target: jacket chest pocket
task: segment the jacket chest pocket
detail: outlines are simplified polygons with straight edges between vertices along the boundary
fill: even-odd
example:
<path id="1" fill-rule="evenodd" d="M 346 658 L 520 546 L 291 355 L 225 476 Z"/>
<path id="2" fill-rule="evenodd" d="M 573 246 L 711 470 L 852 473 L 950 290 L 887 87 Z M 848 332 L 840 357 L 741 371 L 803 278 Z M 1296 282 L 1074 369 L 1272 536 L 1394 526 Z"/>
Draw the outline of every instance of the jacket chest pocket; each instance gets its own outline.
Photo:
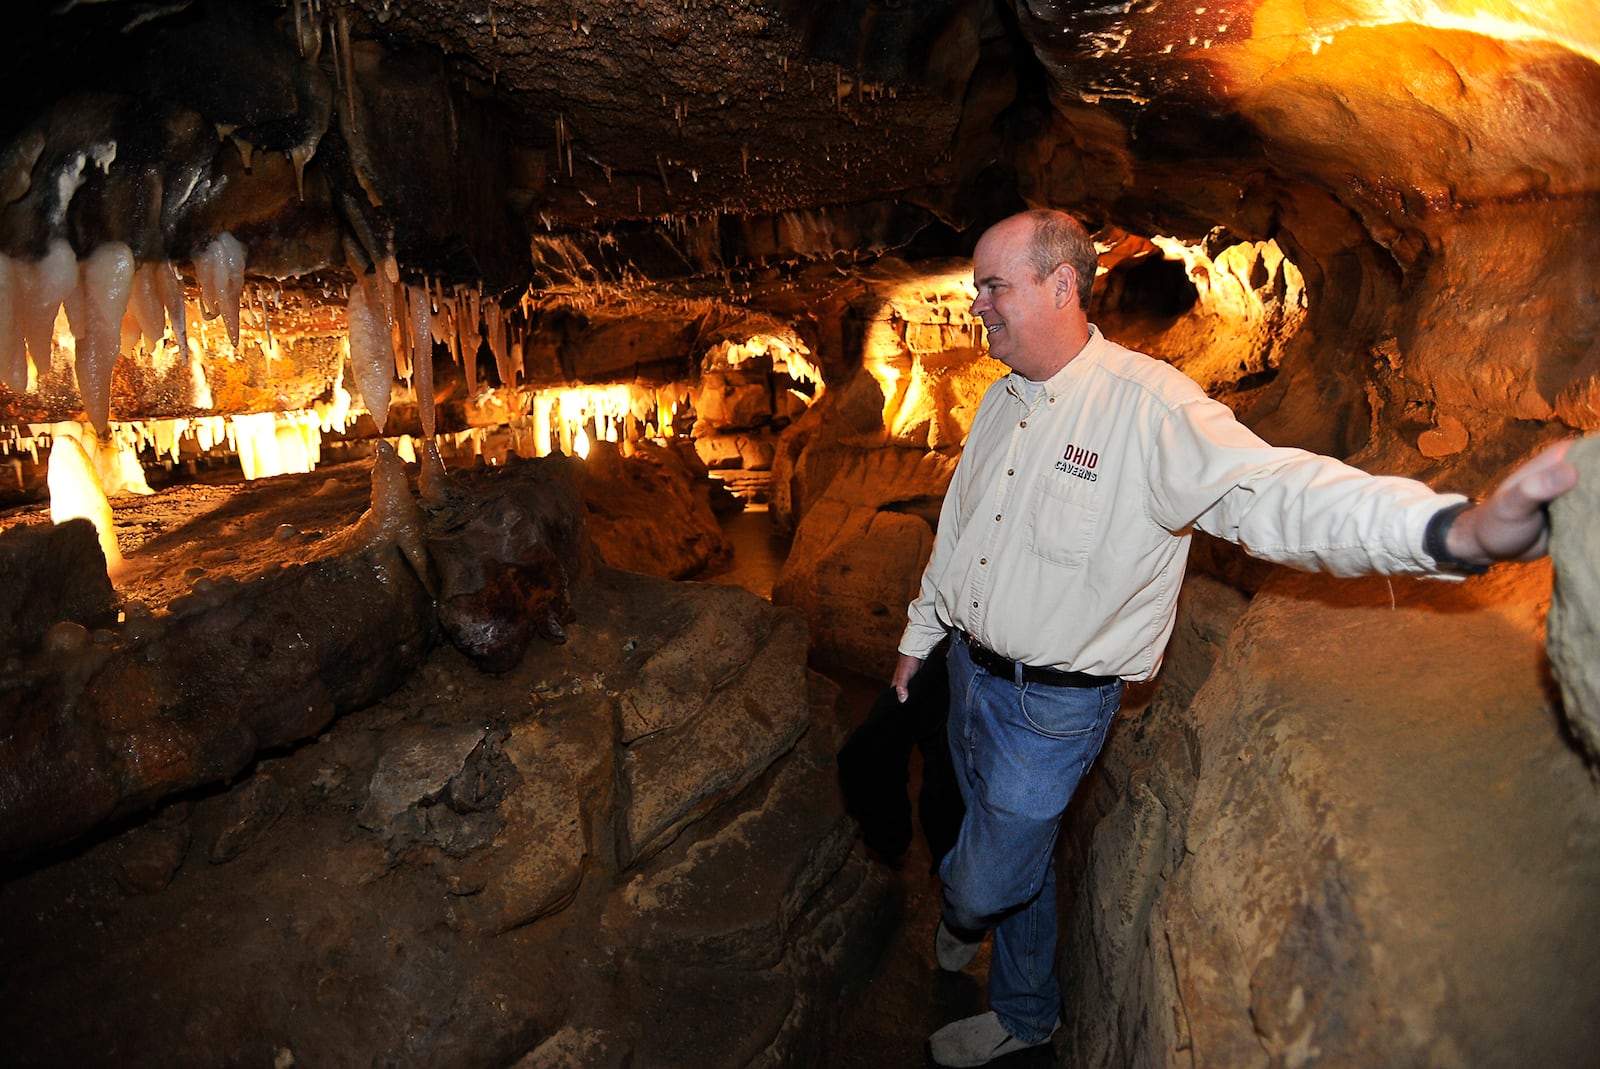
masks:
<path id="1" fill-rule="evenodd" d="M 1028 546 L 1034 554 L 1048 561 L 1067 566 L 1079 566 L 1085 561 L 1095 540 L 1103 505 L 1103 494 L 1097 483 L 1070 476 L 1043 479 L 1034 499 L 1029 525 Z"/>

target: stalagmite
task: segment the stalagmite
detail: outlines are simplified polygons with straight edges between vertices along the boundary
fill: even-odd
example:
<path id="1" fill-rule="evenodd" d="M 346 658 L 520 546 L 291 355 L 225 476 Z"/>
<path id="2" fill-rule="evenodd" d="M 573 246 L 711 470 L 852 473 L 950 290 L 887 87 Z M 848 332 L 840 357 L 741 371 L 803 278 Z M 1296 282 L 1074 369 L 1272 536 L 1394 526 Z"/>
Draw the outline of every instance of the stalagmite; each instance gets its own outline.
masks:
<path id="1" fill-rule="evenodd" d="M 377 275 L 361 275 L 351 290 L 348 308 L 350 365 L 357 389 L 379 430 L 383 430 L 387 419 L 393 375 L 394 357 L 391 347 L 391 332 L 383 314 L 381 303 L 376 291 L 383 284 Z"/>
<path id="2" fill-rule="evenodd" d="M 429 295 L 420 287 L 409 287 L 408 300 L 411 322 L 413 384 L 418 403 L 420 422 L 425 439 L 432 439 L 436 432 L 436 419 L 432 353 L 434 338 Z"/>
<path id="3" fill-rule="evenodd" d="M 78 388 L 91 423 L 100 434 L 109 432 L 111 382 L 121 342 L 121 326 L 128 307 L 134 269 L 132 249 L 119 241 L 100 245 L 80 266 L 80 286 L 66 301 L 68 317 L 74 336 L 74 365 Z"/>
<path id="4" fill-rule="evenodd" d="M 55 322 L 62 304 L 78 285 L 79 271 L 77 259 L 65 239 L 56 238 L 51 241 L 45 255 L 38 261 L 30 264 L 19 261 L 15 264 L 15 276 L 19 285 L 16 312 L 21 318 L 23 332 L 33 367 L 40 375 L 50 369 Z"/>
<path id="5" fill-rule="evenodd" d="M 427 584 L 429 574 L 427 553 L 423 543 L 423 520 L 421 510 L 411 492 L 404 465 L 387 441 L 379 441 L 374 458 L 371 505 L 356 525 L 338 539 L 339 550 L 371 554 L 394 545 Z"/>
<path id="6" fill-rule="evenodd" d="M 221 315 L 227 327 L 230 340 L 236 348 L 239 343 L 240 309 L 247 249 L 230 233 L 224 231 L 202 250 L 195 260 L 195 271 L 201 291 L 203 311 L 207 319 Z"/>
<path id="7" fill-rule="evenodd" d="M 455 486 L 448 475 L 436 439 L 429 438 L 424 441 L 423 451 L 419 459 L 418 485 L 420 498 L 423 504 L 434 507 L 445 503 Z"/>
<path id="8" fill-rule="evenodd" d="M 87 519 L 95 526 L 109 572 L 121 567 L 122 559 L 115 533 L 112 511 L 82 445 L 75 437 L 56 438 L 51 448 L 47 478 L 52 523 L 59 524 L 78 517 Z"/>

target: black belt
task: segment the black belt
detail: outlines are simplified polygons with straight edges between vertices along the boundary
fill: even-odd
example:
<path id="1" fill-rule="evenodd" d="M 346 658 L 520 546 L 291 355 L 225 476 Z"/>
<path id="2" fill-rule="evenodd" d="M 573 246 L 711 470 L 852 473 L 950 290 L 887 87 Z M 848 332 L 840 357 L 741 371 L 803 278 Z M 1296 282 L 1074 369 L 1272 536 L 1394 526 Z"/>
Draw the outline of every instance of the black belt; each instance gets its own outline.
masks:
<path id="1" fill-rule="evenodd" d="M 1064 671 L 1042 667 L 1021 665 L 1021 677 L 1023 681 L 1046 685 L 1079 688 L 1097 688 L 1116 681 L 1117 677 L 1096 675 L 1077 671 Z M 960 635 L 967 645 L 969 656 L 973 663 L 991 675 L 1013 681 L 1017 679 L 1017 663 L 979 644 L 963 631 Z"/>

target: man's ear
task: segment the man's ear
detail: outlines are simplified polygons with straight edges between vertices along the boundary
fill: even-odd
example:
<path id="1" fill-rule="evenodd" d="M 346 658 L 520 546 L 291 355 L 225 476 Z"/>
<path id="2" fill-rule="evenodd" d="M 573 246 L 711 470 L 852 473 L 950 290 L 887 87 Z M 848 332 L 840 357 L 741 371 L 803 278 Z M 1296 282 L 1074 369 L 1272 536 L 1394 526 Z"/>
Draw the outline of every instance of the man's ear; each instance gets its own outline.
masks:
<path id="1" fill-rule="evenodd" d="M 1077 282 L 1075 270 L 1068 264 L 1063 263 L 1058 266 L 1054 273 L 1056 285 L 1056 295 L 1058 307 L 1063 306 L 1068 300 L 1077 301 Z"/>

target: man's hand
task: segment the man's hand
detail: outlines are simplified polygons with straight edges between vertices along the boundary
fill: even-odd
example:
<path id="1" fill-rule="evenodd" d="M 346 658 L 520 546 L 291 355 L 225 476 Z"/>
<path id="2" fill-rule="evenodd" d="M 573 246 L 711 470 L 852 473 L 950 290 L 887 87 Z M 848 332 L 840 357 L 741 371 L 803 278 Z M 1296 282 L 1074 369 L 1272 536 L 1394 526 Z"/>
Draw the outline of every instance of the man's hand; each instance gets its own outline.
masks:
<path id="1" fill-rule="evenodd" d="M 923 659 L 900 653 L 897 663 L 892 683 L 900 703 L 907 702 L 909 696 L 908 685 L 923 663 Z"/>
<path id="2" fill-rule="evenodd" d="M 1541 452 L 1510 474 L 1487 499 L 1461 513 L 1447 531 L 1446 546 L 1452 554 L 1464 560 L 1483 563 L 1504 560 L 1532 561 L 1549 551 L 1549 532 L 1544 505 L 1577 486 L 1578 469 L 1564 459 L 1571 441 L 1563 441 Z"/>

